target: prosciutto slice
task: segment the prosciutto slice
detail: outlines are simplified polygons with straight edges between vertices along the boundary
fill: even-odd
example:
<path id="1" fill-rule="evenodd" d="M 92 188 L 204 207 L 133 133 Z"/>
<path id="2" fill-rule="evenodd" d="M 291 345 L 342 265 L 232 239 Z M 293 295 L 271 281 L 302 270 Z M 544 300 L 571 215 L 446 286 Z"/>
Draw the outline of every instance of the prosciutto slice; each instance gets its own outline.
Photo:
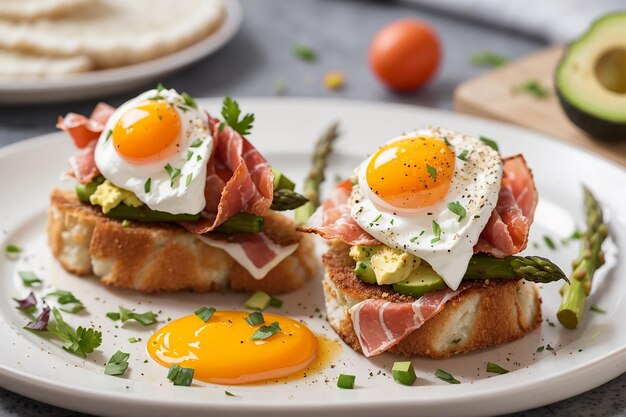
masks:
<path id="1" fill-rule="evenodd" d="M 528 168 L 522 154 L 504 160 L 504 174 L 497 204 L 487 224 L 474 248 L 474 253 L 483 252 L 498 257 L 502 257 L 519 253 L 527 247 L 530 227 L 534 218 L 534 214 L 538 200 L 538 196 L 530 169 Z"/>
<path id="2" fill-rule="evenodd" d="M 344 242 L 351 245 L 378 245 L 380 242 L 363 230 L 354 219 L 351 214 L 349 202 L 351 191 L 351 184 L 350 180 L 345 180 L 339 184 L 331 194 L 314 213 L 308 221 L 306 227 L 297 229 L 304 232 L 315 233 L 326 239 L 339 239 Z"/>
<path id="3" fill-rule="evenodd" d="M 96 105 L 89 118 L 85 116 L 75 113 L 68 113 L 65 117 L 59 116 L 56 127 L 67 132 L 71 137 L 78 148 L 81 149 L 88 147 L 91 142 L 99 137 L 107 120 L 116 109 L 105 103 L 101 102 Z"/>
<path id="4" fill-rule="evenodd" d="M 378 299 L 369 299 L 356 304 L 349 309 L 355 333 L 358 339 L 364 355 L 368 357 L 379 354 L 389 349 L 401 341 L 409 334 L 420 327 L 428 320 L 442 310 L 447 302 L 458 295 L 463 289 L 455 291 L 446 289 L 428 293 L 413 302 L 396 303 Z"/>
<path id="5" fill-rule="evenodd" d="M 98 169 L 95 163 L 94 152 L 97 142 L 97 138 L 90 141 L 86 146 L 81 149 L 74 155 L 69 158 L 69 162 L 71 170 L 71 174 L 82 184 L 87 184 L 100 174 Z"/>
<path id="6" fill-rule="evenodd" d="M 502 257 L 516 254 L 525 249 L 528 241 L 529 231 L 533 220 L 538 197 L 531 171 L 527 166 L 522 155 L 517 155 L 503 160 L 504 170 L 504 176 L 502 181 L 497 204 L 474 249 L 474 253 L 485 252 L 497 257 Z M 316 211 L 310 219 L 306 227 L 298 229 L 305 232 L 316 233 L 327 239 L 338 239 L 350 245 L 375 245 L 380 243 L 360 227 L 352 217 L 349 202 L 351 187 L 349 181 L 344 181 L 338 185 L 331 195 Z"/>

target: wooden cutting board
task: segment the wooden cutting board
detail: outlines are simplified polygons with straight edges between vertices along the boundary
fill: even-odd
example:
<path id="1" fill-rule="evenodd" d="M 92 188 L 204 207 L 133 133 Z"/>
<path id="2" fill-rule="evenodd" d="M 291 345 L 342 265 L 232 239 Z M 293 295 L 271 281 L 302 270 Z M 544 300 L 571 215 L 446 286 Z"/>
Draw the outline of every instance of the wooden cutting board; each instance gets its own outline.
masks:
<path id="1" fill-rule="evenodd" d="M 551 47 L 511 63 L 505 66 L 463 83 L 456 88 L 454 95 L 454 109 L 460 112 L 503 121 L 540 131 L 573 143 L 581 145 L 621 164 L 626 167 L 626 141 L 615 143 L 604 142 L 590 138 L 570 121 L 562 110 L 555 93 L 544 99 L 539 99 L 523 92 L 515 91 L 515 87 L 531 79 L 537 79 L 543 85 L 553 89 L 554 70 L 563 52 L 563 47 Z"/>

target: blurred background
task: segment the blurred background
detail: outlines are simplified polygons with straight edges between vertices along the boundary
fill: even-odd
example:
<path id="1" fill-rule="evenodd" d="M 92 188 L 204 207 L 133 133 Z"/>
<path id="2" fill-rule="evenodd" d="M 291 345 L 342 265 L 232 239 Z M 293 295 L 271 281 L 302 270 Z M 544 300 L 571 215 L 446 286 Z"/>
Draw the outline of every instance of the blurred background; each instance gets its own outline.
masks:
<path id="1" fill-rule="evenodd" d="M 117 106 L 159 82 L 195 97 L 281 97 L 301 96 L 403 103 L 458 111 L 527 126 L 587 147 L 626 165 L 626 141 L 596 140 L 593 133 L 572 122 L 563 108 L 554 85 L 558 63 L 568 43 L 574 42 L 588 30 L 594 19 L 626 8 L 624 0 L 550 0 L 498 0 L 409 0 L 405 1 L 339 0 L 223 0 L 224 14 L 207 16 L 211 29 L 197 31 L 195 41 L 179 44 L 165 42 L 170 46 L 142 61 L 140 50 L 118 50 L 116 56 L 106 61 L 106 53 L 76 59 L 70 47 L 57 53 L 54 36 L 79 38 L 69 25 L 77 20 L 100 19 L 105 14 L 84 0 L 59 1 L 59 10 L 23 6 L 37 0 L 0 0 L 0 147 L 55 130 L 56 117 L 70 112 L 89 114 L 99 100 Z M 575 398 L 516 416 L 626 416 L 626 376 Z M 16 415 L 43 416 L 79 415 L 41 404 L 0 389 L 0 416 Z M 610 120 L 609 131 L 623 134 L 626 121 L 626 97 L 620 83 L 626 83 L 626 37 L 614 37 L 617 53 L 613 70 L 622 118 Z M 122 35 L 141 26 L 104 21 L 104 27 L 114 27 L 120 42 L 141 43 L 137 37 Z M 167 12 L 162 23 L 156 23 L 146 33 L 168 32 Z M 53 69 L 58 72 L 69 71 L 70 75 L 43 76 Z M 417 59 L 413 66 L 398 69 L 397 61 L 404 63 Z M 174 14 L 178 2 L 168 0 Z M 626 27 L 626 17 L 616 25 Z M 47 37 L 46 27 L 55 34 Z M 413 25 L 402 25 L 407 18 Z"/>

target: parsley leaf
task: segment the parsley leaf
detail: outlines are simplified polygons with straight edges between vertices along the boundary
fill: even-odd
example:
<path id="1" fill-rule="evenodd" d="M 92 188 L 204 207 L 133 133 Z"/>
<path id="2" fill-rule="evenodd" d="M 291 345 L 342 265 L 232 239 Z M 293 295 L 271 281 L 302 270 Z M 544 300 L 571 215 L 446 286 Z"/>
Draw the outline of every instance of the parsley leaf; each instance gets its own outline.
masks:
<path id="1" fill-rule="evenodd" d="M 437 222 L 433 220 L 432 223 L 432 225 L 433 233 L 435 237 L 432 239 L 431 240 L 431 244 L 439 242 L 441 239 L 441 230 L 440 226 Z"/>
<path id="2" fill-rule="evenodd" d="M 164 168 L 168 174 L 170 178 L 170 185 L 172 188 L 174 184 L 174 180 L 181 175 L 181 169 L 177 168 L 174 168 L 168 163 Z"/>
<path id="3" fill-rule="evenodd" d="M 434 374 L 436 377 L 443 381 L 447 382 L 451 384 L 460 384 L 459 380 L 455 379 L 453 375 L 441 369 L 437 369 L 437 370 Z"/>
<path id="4" fill-rule="evenodd" d="M 197 109 L 197 105 L 193 98 L 188 94 L 185 92 L 184 91 L 181 95 L 186 105 L 192 108 Z"/>
<path id="5" fill-rule="evenodd" d="M 144 185 L 144 189 L 145 193 L 149 193 L 151 189 L 151 178 L 148 178 L 145 183 Z"/>
<path id="6" fill-rule="evenodd" d="M 137 313 L 133 311 L 122 306 L 119 306 L 119 312 L 109 312 L 105 315 L 109 318 L 114 321 L 121 320 L 123 323 L 130 320 L 134 320 L 140 323 L 145 326 L 151 325 L 157 322 L 157 314 L 153 313 L 152 311 L 148 311 L 144 313 Z"/>
<path id="7" fill-rule="evenodd" d="M 546 246 L 552 250 L 556 250 L 556 246 L 552 239 L 549 236 L 545 235 L 543 237 L 544 243 L 545 241 Z"/>
<path id="8" fill-rule="evenodd" d="M 57 302 L 62 305 L 58 308 L 61 310 L 70 313 L 75 313 L 84 309 L 85 308 L 84 304 L 71 293 L 72 292 L 62 290 L 58 290 L 50 293 L 45 297 L 57 297 Z"/>
<path id="9" fill-rule="evenodd" d="M 468 161 L 469 156 L 470 152 L 467 150 L 463 150 L 458 156 L 458 158 L 464 161 Z"/>
<path id="10" fill-rule="evenodd" d="M 491 373 L 504 374 L 508 373 L 509 371 L 494 363 L 490 362 L 488 362 L 486 367 L 486 371 Z"/>
<path id="11" fill-rule="evenodd" d="M 497 142 L 493 141 L 494 140 L 488 138 L 484 136 L 480 136 L 480 141 L 484 143 L 496 151 L 500 152 L 499 151 L 499 148 Z"/>
<path id="12" fill-rule="evenodd" d="M 241 112 L 238 102 L 227 96 L 224 99 L 221 113 L 224 119 L 224 123 L 228 124 L 229 126 L 240 134 L 245 136 L 249 134 L 254 122 L 255 118 L 254 114 L 248 113 L 240 120 Z M 224 129 L 220 124 L 220 132 Z"/>
<path id="13" fill-rule="evenodd" d="M 100 346 L 102 342 L 102 333 L 92 328 L 86 329 L 80 325 L 76 330 L 65 322 L 61 314 L 57 308 L 52 309 L 54 318 L 54 322 L 48 323 L 47 330 L 59 338 L 64 342 L 63 348 L 69 352 L 84 357 L 93 352 L 96 348 Z"/>
<path id="14" fill-rule="evenodd" d="M 34 272 L 30 271 L 18 271 L 18 274 L 22 280 L 24 286 L 28 287 L 32 287 L 34 284 L 38 284 L 42 283 L 42 280 L 36 276 Z"/>
<path id="15" fill-rule="evenodd" d="M 523 92 L 528 94 L 535 98 L 540 99 L 548 98 L 551 94 L 551 90 L 547 87 L 543 85 L 536 79 L 530 79 L 514 87 L 513 90 L 514 93 Z"/>
<path id="16" fill-rule="evenodd" d="M 433 167 L 428 164 L 426 164 L 427 169 L 428 173 L 433 179 L 435 182 L 437 179 L 437 170 Z"/>
<path id="17" fill-rule="evenodd" d="M 447 204 L 447 208 L 453 213 L 459 216 L 458 221 L 460 222 L 465 218 L 467 213 L 466 212 L 465 208 L 457 201 L 455 201 Z"/>
<path id="18" fill-rule="evenodd" d="M 130 354 L 118 350 L 109 360 L 106 365 L 104 372 L 106 375 L 119 376 L 123 375 L 126 371 L 128 367 L 128 361 Z"/>
<path id="19" fill-rule="evenodd" d="M 300 59 L 306 62 L 313 62 L 317 60 L 317 55 L 315 51 L 309 47 L 301 45 L 295 45 L 292 51 L 295 56 Z"/>
<path id="20" fill-rule="evenodd" d="M 475 53 L 471 55 L 470 59 L 470 63 L 474 66 L 479 67 L 499 67 L 507 63 L 508 59 L 502 56 L 489 51 L 481 51 Z"/>

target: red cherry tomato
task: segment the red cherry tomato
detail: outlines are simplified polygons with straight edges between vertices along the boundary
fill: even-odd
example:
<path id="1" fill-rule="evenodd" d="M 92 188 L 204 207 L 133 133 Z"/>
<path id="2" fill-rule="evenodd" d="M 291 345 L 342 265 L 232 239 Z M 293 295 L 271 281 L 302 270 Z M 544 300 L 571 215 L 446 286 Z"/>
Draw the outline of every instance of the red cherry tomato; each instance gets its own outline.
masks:
<path id="1" fill-rule="evenodd" d="M 373 71 L 383 83 L 392 89 L 399 91 L 411 91 L 423 86 L 430 80 L 438 68 L 441 57 L 440 43 L 436 33 L 430 26 L 421 21 L 413 19 L 407 19 L 394 22 L 386 26 L 377 33 L 370 46 L 369 53 L 369 62 Z"/>

